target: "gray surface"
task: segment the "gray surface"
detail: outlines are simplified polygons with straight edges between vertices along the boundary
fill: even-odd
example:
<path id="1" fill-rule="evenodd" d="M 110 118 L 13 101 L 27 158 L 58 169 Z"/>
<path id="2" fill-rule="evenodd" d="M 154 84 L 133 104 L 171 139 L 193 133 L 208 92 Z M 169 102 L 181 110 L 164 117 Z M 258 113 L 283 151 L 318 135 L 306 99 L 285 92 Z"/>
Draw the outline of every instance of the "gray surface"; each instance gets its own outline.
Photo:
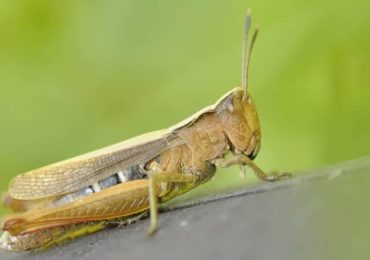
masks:
<path id="1" fill-rule="evenodd" d="M 167 211 L 160 215 L 160 231 L 152 238 L 147 238 L 148 219 L 124 228 L 114 228 L 84 237 L 42 253 L 13 254 L 1 252 L 0 259 L 169 259 L 333 259 L 360 259 L 367 250 L 369 235 L 368 215 L 364 214 L 364 196 L 368 195 L 370 163 L 369 157 L 319 170 L 286 181 L 275 183 L 267 183 L 211 198 Z"/>

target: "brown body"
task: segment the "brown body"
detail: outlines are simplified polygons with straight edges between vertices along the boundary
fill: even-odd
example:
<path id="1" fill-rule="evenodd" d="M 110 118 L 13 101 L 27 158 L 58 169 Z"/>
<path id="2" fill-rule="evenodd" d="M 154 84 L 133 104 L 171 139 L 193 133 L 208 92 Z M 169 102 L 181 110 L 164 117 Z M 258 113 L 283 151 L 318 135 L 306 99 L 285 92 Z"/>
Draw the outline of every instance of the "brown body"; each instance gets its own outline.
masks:
<path id="1" fill-rule="evenodd" d="M 170 128 L 142 135 L 103 149 L 31 171 L 15 177 L 9 186 L 9 192 L 5 197 L 5 204 L 11 209 L 22 213 L 8 216 L 4 219 L 1 228 L 5 232 L 0 239 L 0 248 L 12 251 L 21 251 L 40 248 L 44 248 L 70 238 L 97 231 L 118 220 L 122 223 L 128 223 L 141 217 L 143 213 L 150 210 L 151 224 L 149 233 L 153 235 L 157 225 L 157 204 L 182 194 L 211 179 L 216 171 L 216 167 L 228 167 L 232 165 L 248 165 L 261 180 L 273 181 L 285 176 L 268 176 L 252 162 L 260 149 L 261 133 L 256 108 L 247 90 L 247 66 L 257 31 L 253 35 L 251 46 L 244 48 L 243 73 L 242 87 L 238 87 L 227 93 L 213 105 L 205 108 L 187 119 Z M 246 24 L 245 43 L 250 23 L 250 16 L 247 16 Z M 228 152 L 231 156 L 225 157 Z"/>
<path id="2" fill-rule="evenodd" d="M 171 129 L 172 140 L 176 139 L 179 144 L 166 149 L 145 163 L 143 167 L 152 174 L 166 176 L 169 181 L 159 181 L 156 185 L 156 190 L 158 201 L 163 202 L 182 194 L 212 178 L 216 170 L 217 161 L 223 158 L 230 151 L 234 154 L 246 153 L 252 158 L 256 156 L 260 146 L 260 130 L 257 116 L 252 99 L 248 96 L 248 102 L 243 105 L 242 98 L 242 89 L 237 88 L 224 96 L 213 106 L 208 107 L 202 113 L 194 115 Z M 78 223 L 87 223 L 87 226 L 82 226 L 86 233 L 90 232 L 88 226 L 92 225 L 93 229 L 106 227 L 102 224 L 107 222 L 95 222 L 117 219 L 125 220 L 149 209 L 148 179 L 143 179 L 119 184 L 108 189 L 61 206 L 55 207 L 45 206 L 51 201 L 57 199 L 58 195 L 28 201 L 13 199 L 17 208 L 9 202 L 8 207 L 19 210 L 19 203 L 23 202 L 25 213 L 8 217 L 4 221 L 2 229 L 18 239 L 18 247 L 13 247 L 12 250 L 23 250 L 32 247 L 27 241 L 39 240 L 31 245 L 42 245 L 41 240 L 48 240 L 48 244 L 54 241 L 53 237 L 60 239 L 61 234 L 72 236 L 69 231 L 76 231 Z M 172 182 L 171 177 L 179 173 L 184 177 L 184 181 L 177 178 Z M 13 187 L 18 183 L 16 178 Z M 45 172 L 42 167 L 39 172 Z M 11 201 L 8 195 L 7 202 Z M 89 184 L 96 180 L 90 180 Z"/>

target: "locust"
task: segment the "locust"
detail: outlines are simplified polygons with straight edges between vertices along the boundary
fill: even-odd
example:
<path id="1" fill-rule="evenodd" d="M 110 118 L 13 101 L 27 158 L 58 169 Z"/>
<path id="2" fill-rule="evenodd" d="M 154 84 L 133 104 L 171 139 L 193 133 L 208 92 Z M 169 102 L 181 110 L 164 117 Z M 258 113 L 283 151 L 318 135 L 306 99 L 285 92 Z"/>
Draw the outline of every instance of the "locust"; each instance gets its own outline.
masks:
<path id="1" fill-rule="evenodd" d="M 261 147 L 261 133 L 259 120 L 255 104 L 248 90 L 248 71 L 252 50 L 259 30 L 258 25 L 249 39 L 251 16 L 249 10 L 246 15 L 242 53 L 242 75 L 241 86 L 233 89 L 220 98 L 215 104 L 208 106 L 181 122 L 169 128 L 144 134 L 105 148 L 33 170 L 17 176 L 10 182 L 9 189 L 4 198 L 4 205 L 15 212 L 14 214 L 4 217 L 1 224 L 2 236 L 0 240 L 0 248 L 10 251 L 19 251 L 45 249 L 69 239 L 97 231 L 116 223 L 129 224 L 150 213 L 150 225 L 148 233 L 152 235 L 157 230 L 158 206 L 210 180 L 215 174 L 217 167 L 229 167 L 238 164 L 243 170 L 247 165 L 258 178 L 264 181 L 275 181 L 289 176 L 289 174 L 267 174 L 253 162 Z"/>

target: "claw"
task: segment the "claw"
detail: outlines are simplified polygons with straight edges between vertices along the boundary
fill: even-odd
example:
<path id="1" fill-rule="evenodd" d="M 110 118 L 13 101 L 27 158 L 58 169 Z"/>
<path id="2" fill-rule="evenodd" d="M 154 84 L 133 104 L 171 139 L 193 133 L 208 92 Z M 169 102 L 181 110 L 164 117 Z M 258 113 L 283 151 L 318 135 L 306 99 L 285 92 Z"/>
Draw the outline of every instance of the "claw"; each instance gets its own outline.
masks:
<path id="1" fill-rule="evenodd" d="M 150 236 L 150 237 L 154 235 L 157 231 L 157 227 L 152 225 L 151 225 L 148 231 L 148 236 Z"/>

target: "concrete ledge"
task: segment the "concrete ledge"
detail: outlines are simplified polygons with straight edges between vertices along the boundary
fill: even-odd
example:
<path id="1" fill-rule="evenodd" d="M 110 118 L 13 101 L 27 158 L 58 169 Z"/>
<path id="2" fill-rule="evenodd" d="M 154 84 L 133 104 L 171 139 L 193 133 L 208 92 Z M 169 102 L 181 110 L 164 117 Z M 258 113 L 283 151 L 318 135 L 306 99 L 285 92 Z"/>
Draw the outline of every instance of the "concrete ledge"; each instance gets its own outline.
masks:
<path id="1" fill-rule="evenodd" d="M 226 259 L 358 259 L 365 258 L 370 237 L 368 200 L 370 193 L 370 156 L 360 159 L 343 163 L 318 170 L 310 171 L 291 179 L 273 183 L 264 183 L 236 191 L 164 209 L 160 217 L 160 231 L 151 239 L 145 235 L 150 222 L 145 220 L 124 228 L 113 228 L 75 240 L 42 253 L 31 253 L 13 254 L 0 251 L 0 259 L 89 259 Z"/>

